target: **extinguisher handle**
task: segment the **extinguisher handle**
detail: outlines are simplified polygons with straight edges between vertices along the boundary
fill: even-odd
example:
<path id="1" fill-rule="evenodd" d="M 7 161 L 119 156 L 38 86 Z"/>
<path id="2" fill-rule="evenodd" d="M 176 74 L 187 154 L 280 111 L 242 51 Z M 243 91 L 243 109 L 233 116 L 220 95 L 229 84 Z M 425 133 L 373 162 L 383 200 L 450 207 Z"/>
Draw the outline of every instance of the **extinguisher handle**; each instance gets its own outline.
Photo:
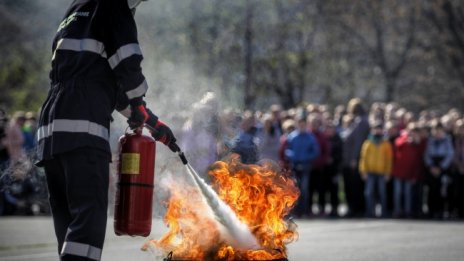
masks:
<path id="1" fill-rule="evenodd" d="M 184 151 L 183 153 L 175 142 L 173 145 L 176 149 L 176 151 L 180 158 L 183 164 L 186 165 L 188 164 L 188 162 L 185 156 Z M 152 132 L 157 132 L 157 130 L 151 126 L 147 124 L 144 124 L 144 126 Z"/>

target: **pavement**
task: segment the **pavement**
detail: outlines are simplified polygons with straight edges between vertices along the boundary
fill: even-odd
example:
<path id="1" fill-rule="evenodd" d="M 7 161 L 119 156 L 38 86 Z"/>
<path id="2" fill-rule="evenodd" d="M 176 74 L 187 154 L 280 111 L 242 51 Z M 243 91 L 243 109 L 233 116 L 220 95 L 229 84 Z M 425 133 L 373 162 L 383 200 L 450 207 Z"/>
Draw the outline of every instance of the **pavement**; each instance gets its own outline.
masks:
<path id="1" fill-rule="evenodd" d="M 447 261 L 464 261 L 464 223 L 460 222 L 382 220 L 352 220 L 341 219 L 337 220 L 297 220 L 299 240 L 289 245 L 289 260 L 295 261 L 342 260 L 365 261 L 370 260 Z M 9 217 L 0 219 L 0 261 L 43 261 L 58 260 L 52 222 L 51 217 Z M 119 237 L 113 234 L 112 219 L 109 218 L 105 246 L 102 257 L 102 261 L 147 261 L 159 260 L 150 252 L 140 251 L 141 247 L 147 239 L 138 237 Z M 150 238 L 158 238 L 166 230 L 161 220 L 154 219 Z"/>

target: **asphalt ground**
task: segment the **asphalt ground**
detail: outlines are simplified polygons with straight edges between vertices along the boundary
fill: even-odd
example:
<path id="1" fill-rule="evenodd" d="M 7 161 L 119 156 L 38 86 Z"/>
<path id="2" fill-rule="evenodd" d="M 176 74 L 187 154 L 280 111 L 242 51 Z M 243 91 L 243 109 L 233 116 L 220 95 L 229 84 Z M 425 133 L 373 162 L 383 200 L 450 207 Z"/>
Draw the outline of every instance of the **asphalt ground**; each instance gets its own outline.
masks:
<path id="1" fill-rule="evenodd" d="M 356 261 L 371 260 L 446 261 L 459 261 L 464 260 L 464 223 L 460 222 L 384 220 L 353 220 L 340 219 L 336 220 L 297 220 L 299 240 L 289 245 L 289 260 L 301 261 L 312 260 L 351 260 Z M 33 260 L 42 261 L 58 260 L 52 222 L 51 217 L 9 217 L 0 219 L 0 260 L 5 261 Z M 133 237 L 120 237 L 115 235 L 112 226 L 112 219 L 109 218 L 105 246 L 102 257 L 102 261 L 138 261 L 159 260 L 150 252 L 144 252 L 140 250 L 147 238 Z M 165 231 L 165 227 L 160 220 L 154 220 L 150 238 L 158 238 Z"/>

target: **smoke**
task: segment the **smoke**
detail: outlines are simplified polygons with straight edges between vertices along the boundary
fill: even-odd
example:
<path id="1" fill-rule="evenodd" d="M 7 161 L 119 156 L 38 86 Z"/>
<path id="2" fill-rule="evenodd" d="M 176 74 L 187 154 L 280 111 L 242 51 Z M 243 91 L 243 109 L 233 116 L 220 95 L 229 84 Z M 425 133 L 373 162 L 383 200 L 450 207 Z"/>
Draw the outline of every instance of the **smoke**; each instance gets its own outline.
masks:
<path id="1" fill-rule="evenodd" d="M 2 163 L 5 165 L 0 166 L 0 193 L 5 193 L 8 203 L 3 205 L 2 208 L 3 213 L 8 215 L 13 214 L 31 214 L 36 215 L 49 213 L 48 192 L 45 175 L 42 168 L 41 170 L 33 165 L 37 158 L 35 152 L 31 152 L 24 155 L 18 161 Z"/>
<path id="2" fill-rule="evenodd" d="M 139 41 L 144 57 L 142 64 L 143 73 L 147 80 L 149 89 L 144 99 L 151 110 L 172 129 L 179 145 L 182 147 L 184 138 L 182 129 L 186 122 L 193 117 L 193 113 L 196 112 L 194 104 L 199 102 L 207 92 L 214 92 L 217 97 L 221 97 L 220 80 L 212 79 L 198 73 L 193 51 L 179 46 L 184 46 L 188 36 L 188 15 L 191 11 L 188 7 L 188 1 L 162 1 L 150 1 L 142 3 L 135 14 L 138 30 Z M 157 143 L 155 173 L 155 216 L 165 216 L 159 200 L 166 197 L 160 177 L 170 173 L 178 173 L 175 175 L 186 175 L 185 171 L 178 171 L 174 163 L 179 161 L 176 155 L 160 143 Z M 115 111 L 113 115 L 114 121 L 111 127 L 111 143 L 113 152 L 117 154 L 117 146 L 119 137 L 125 133 L 127 126 L 126 119 Z M 211 114 L 200 114 L 196 117 L 203 117 L 200 121 L 205 123 L 211 120 Z M 190 161 L 197 157 L 193 151 L 186 151 Z M 166 52 L 166 48 L 175 48 L 180 47 L 178 52 Z M 230 98 L 228 104 L 232 104 L 238 99 Z M 224 106 L 220 105 L 215 108 L 216 112 Z M 150 134 L 144 131 L 146 135 Z"/>
<path id="3" fill-rule="evenodd" d="M 4 189 L 8 188 L 10 182 L 17 181 L 21 181 L 31 176 L 32 171 L 34 167 L 32 163 L 32 157 L 28 158 L 29 157 L 25 157 L 20 160 L 8 165 L 6 169 L 2 171 L 0 178 L 0 179 L 3 184 L 2 189 Z"/>

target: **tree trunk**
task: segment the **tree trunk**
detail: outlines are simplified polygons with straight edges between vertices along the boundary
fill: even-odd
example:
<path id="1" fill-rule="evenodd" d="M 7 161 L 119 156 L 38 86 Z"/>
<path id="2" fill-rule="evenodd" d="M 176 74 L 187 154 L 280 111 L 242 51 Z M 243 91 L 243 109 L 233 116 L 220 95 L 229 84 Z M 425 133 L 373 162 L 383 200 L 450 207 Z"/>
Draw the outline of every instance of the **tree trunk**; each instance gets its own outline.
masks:
<path id="1" fill-rule="evenodd" d="M 395 95 L 395 78 L 387 76 L 385 76 L 385 102 L 390 102 L 394 101 Z"/>
<path id="2" fill-rule="evenodd" d="M 245 65 L 244 72 L 245 76 L 244 95 L 244 105 L 246 109 L 252 109 L 254 104 L 255 98 L 252 92 L 252 79 L 253 75 L 252 66 L 253 52 L 252 48 L 253 38 L 252 24 L 253 16 L 253 8 L 250 2 L 252 0 L 246 0 L 246 6 L 245 29 L 244 42 L 245 50 L 245 57 L 244 61 Z"/>

